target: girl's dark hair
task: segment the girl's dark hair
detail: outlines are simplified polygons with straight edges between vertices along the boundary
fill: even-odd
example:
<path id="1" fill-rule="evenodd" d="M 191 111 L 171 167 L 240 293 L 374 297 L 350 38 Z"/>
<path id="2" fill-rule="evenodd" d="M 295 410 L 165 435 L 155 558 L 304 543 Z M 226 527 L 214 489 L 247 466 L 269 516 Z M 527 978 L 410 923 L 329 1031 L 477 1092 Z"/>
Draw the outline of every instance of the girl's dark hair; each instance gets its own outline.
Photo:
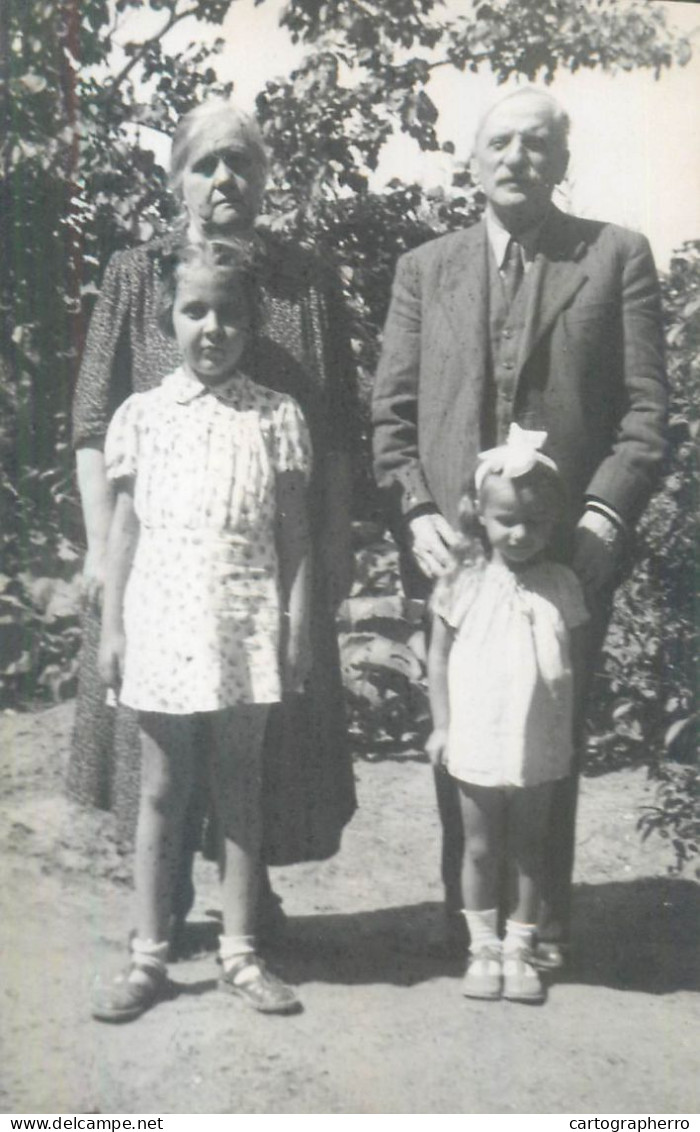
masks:
<path id="1" fill-rule="evenodd" d="M 174 334 L 172 317 L 178 284 L 193 268 L 204 269 L 209 275 L 213 282 L 226 288 L 241 290 L 245 296 L 252 322 L 256 315 L 256 291 L 253 267 L 253 252 L 247 244 L 209 241 L 194 244 L 183 242 L 170 248 L 157 260 L 158 286 L 156 300 L 156 316 L 158 325 L 162 332 L 172 338 Z"/>

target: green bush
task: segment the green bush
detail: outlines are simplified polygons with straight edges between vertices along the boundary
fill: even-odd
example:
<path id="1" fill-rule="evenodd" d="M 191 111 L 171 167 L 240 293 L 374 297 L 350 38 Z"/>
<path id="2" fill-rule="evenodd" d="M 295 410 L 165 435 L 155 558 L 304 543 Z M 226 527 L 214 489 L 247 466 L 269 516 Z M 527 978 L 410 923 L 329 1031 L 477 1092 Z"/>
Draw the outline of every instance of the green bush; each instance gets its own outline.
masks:
<path id="1" fill-rule="evenodd" d="M 66 414 L 56 414 L 51 424 L 55 434 L 52 459 L 40 461 L 32 447 L 30 380 L 17 353 L 9 349 L 0 359 L 0 554 L 0 706 L 28 706 L 44 699 L 58 700 L 74 693 L 80 642 L 78 573 L 82 560 L 80 511 L 74 484 Z"/>
<path id="2" fill-rule="evenodd" d="M 697 668 L 698 644 L 697 555 L 699 529 L 697 440 L 700 427 L 700 240 L 686 244 L 675 256 L 663 282 L 669 374 L 671 384 L 670 447 L 667 476 L 640 524 L 635 570 L 619 592 L 596 687 L 589 750 L 589 768 L 605 770 L 622 763 L 648 764 L 651 776 L 659 781 L 657 804 L 644 814 L 639 825 L 646 834 L 654 829 L 673 841 L 678 867 L 697 854 L 700 841 L 700 817 L 698 809 L 698 737 Z"/>

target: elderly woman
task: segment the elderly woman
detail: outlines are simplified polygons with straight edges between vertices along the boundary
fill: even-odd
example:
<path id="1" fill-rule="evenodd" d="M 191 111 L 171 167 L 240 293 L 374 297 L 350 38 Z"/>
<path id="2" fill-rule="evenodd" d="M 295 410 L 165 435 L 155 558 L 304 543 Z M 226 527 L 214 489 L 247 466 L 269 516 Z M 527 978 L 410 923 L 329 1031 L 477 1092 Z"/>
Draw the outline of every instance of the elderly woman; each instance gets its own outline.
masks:
<path id="1" fill-rule="evenodd" d="M 257 382 L 293 395 L 305 413 L 313 441 L 314 467 L 309 504 L 314 537 L 313 670 L 307 695 L 292 697 L 273 712 L 266 738 L 263 777 L 264 863 L 283 864 L 330 858 L 339 848 L 341 832 L 355 809 L 354 785 L 347 742 L 334 618 L 335 605 L 347 594 L 351 577 L 349 452 L 356 413 L 353 364 L 337 281 L 316 258 L 255 231 L 267 170 L 266 154 L 256 121 L 230 103 L 211 99 L 181 118 L 174 134 L 171 163 L 171 188 L 184 207 L 177 232 L 133 250 L 116 254 L 109 263 L 89 329 L 74 402 L 74 439 L 88 545 L 84 571 L 85 610 L 83 655 L 72 753 L 68 773 L 68 793 L 78 801 L 114 811 L 122 841 L 133 839 L 139 789 L 140 754 L 135 716 L 128 709 L 107 707 L 96 664 L 100 600 L 112 499 L 104 470 L 103 441 L 113 411 L 131 392 L 150 389 L 179 364 L 175 346 L 158 328 L 155 314 L 158 262 L 175 240 L 248 241 L 253 249 L 260 313 L 244 367 Z M 190 877 L 192 851 L 199 842 L 203 805 L 192 811 L 175 916 L 183 921 L 193 900 Z M 272 929 L 284 917 L 267 884 L 263 884 L 259 917 L 263 928 Z"/>

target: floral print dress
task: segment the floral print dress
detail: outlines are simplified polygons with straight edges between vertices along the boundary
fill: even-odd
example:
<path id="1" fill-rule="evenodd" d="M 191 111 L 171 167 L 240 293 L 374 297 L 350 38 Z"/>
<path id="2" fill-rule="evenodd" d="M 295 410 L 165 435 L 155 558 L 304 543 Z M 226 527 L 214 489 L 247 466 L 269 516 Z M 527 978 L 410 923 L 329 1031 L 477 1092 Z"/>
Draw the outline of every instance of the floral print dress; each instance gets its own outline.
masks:
<path id="1" fill-rule="evenodd" d="M 152 391 L 131 396 L 118 409 L 109 428 L 105 448 L 106 471 L 110 480 L 134 479 L 134 506 L 140 524 L 138 544 L 124 599 L 126 652 L 121 701 L 133 709 L 181 714 L 211 711 L 241 703 L 273 703 L 281 699 L 278 657 L 280 614 L 275 530 L 277 477 L 289 472 L 309 473 L 311 460 L 308 433 L 300 410 L 292 399 L 262 387 L 240 374 L 211 390 L 179 368 Z"/>

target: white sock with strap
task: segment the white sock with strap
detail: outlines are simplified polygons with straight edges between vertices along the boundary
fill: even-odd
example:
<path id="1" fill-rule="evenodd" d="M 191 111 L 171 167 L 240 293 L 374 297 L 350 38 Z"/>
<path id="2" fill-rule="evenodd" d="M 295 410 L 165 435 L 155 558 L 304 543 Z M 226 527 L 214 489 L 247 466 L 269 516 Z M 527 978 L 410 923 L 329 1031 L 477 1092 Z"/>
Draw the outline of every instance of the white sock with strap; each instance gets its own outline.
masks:
<path id="1" fill-rule="evenodd" d="M 219 942 L 219 956 L 224 972 L 228 973 L 239 964 L 242 960 L 255 955 L 255 937 L 251 935 L 221 935 Z M 256 964 L 247 964 L 235 977 L 234 982 L 244 983 L 256 977 Z"/>
<path id="2" fill-rule="evenodd" d="M 141 939 L 137 937 L 132 937 L 131 942 L 132 965 L 128 981 L 137 982 L 152 982 L 154 977 L 161 977 L 166 973 L 169 945 L 167 941 L 157 942 L 151 939 Z"/>

